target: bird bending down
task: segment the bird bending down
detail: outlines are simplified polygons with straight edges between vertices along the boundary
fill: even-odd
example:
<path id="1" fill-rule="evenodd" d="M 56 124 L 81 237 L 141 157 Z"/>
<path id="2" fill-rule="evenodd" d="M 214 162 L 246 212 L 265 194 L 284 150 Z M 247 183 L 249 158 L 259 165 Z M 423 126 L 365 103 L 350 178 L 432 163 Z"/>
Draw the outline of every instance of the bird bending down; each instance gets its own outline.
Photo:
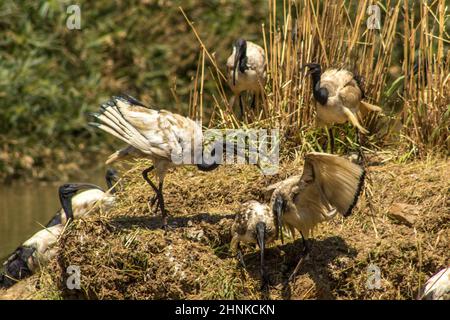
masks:
<path id="1" fill-rule="evenodd" d="M 280 221 L 279 228 L 286 227 L 294 237 L 296 229 L 300 232 L 304 246 L 303 255 L 289 279 L 292 280 L 299 269 L 304 258 L 308 256 L 311 248 L 308 240 L 314 227 L 319 223 L 332 219 L 338 212 L 345 217 L 351 214 L 352 210 L 356 204 L 363 186 L 365 174 L 364 168 L 336 155 L 312 152 L 306 155 L 303 172 L 301 176 L 292 177 L 276 184 L 271 197 L 271 205 L 275 216 Z"/>
<path id="2" fill-rule="evenodd" d="M 8 288 L 10 287 L 20 280 L 28 277 L 34 273 L 56 256 L 57 252 L 56 244 L 59 237 L 62 233 L 65 227 L 65 224 L 59 223 L 41 230 L 36 233 L 15 250 L 13 254 L 4 262 L 4 273 L 0 275 L 0 288 Z M 60 198 L 64 213 L 64 221 L 73 220 L 74 216 L 72 210 L 66 210 L 66 206 L 63 201 L 66 201 L 62 198 Z"/>
<path id="3" fill-rule="evenodd" d="M 114 206 L 115 198 L 114 194 L 116 190 L 113 186 L 115 181 L 118 179 L 116 171 L 112 169 L 107 169 L 105 179 L 108 187 L 108 191 L 105 191 L 98 186 L 92 184 L 82 183 L 71 183 L 60 186 L 58 191 L 60 200 L 62 207 L 46 225 L 47 228 L 58 224 L 65 224 L 67 221 L 65 212 L 70 212 L 74 219 L 80 218 L 90 213 L 96 204 L 100 203 L 101 210 L 104 211 L 110 210 Z M 88 189 L 81 192 L 78 191 Z"/>
<path id="4" fill-rule="evenodd" d="M 330 141 L 331 153 L 334 153 L 334 138 L 331 126 L 336 123 L 341 124 L 349 121 L 358 131 L 357 138 L 361 148 L 359 133 L 367 134 L 368 132 L 361 124 L 358 118 L 362 115 L 370 111 L 381 112 L 381 108 L 368 103 L 364 101 L 365 95 L 362 86 L 360 77 L 347 70 L 331 68 L 326 70 L 322 73 L 320 64 L 310 63 L 303 66 L 310 68 L 308 73 L 312 78 L 312 88 L 314 99 L 318 102 L 316 111 L 317 115 L 316 122 L 319 127 L 326 126 L 330 137 Z"/>
<path id="5" fill-rule="evenodd" d="M 238 39 L 233 46 L 233 51 L 227 60 L 226 64 L 227 68 L 228 82 L 233 93 L 233 96 L 230 101 L 230 106 L 233 108 L 236 98 L 238 98 L 242 119 L 244 116 L 244 112 L 241 97 L 241 92 L 248 91 L 253 94 L 252 103 L 252 107 L 259 104 L 259 100 L 264 90 L 266 79 L 266 67 L 265 56 L 263 48 L 252 42 L 242 39 Z"/>
<path id="6" fill-rule="evenodd" d="M 450 266 L 441 270 L 430 278 L 426 283 L 418 299 L 425 300 L 450 300 Z"/>
<path id="7" fill-rule="evenodd" d="M 0 288 L 7 288 L 13 285 L 20 280 L 28 277 L 37 271 L 42 266 L 48 263 L 57 253 L 55 246 L 58 238 L 64 229 L 64 225 L 59 224 L 39 231 L 17 248 L 4 264 L 4 274 L 0 274 Z"/>
<path id="8" fill-rule="evenodd" d="M 243 258 L 240 246 L 240 242 L 249 243 L 256 243 L 260 249 L 260 270 L 262 282 L 262 288 L 266 287 L 268 280 L 265 269 L 264 258 L 265 244 L 272 242 L 278 237 L 278 226 L 271 209 L 266 205 L 253 200 L 247 202 L 242 205 L 235 218 L 232 228 L 232 238 L 230 248 L 232 253 L 237 255 L 241 263 L 244 265 Z"/>
<path id="9" fill-rule="evenodd" d="M 224 147 L 221 141 L 214 141 L 214 147 L 208 152 L 203 145 L 203 135 L 201 126 L 189 118 L 163 110 L 155 110 L 147 108 L 143 104 L 132 97 L 123 95 L 119 97 L 114 97 L 108 102 L 102 105 L 99 113 L 93 114 L 98 121 L 90 124 L 105 131 L 127 143 L 127 146 L 112 154 L 105 163 L 109 164 L 129 157 L 150 159 L 153 165 L 146 169 L 142 173 L 144 179 L 151 187 L 155 193 L 157 204 L 161 212 L 164 228 L 167 229 L 167 214 L 165 208 L 163 193 L 164 177 L 170 168 L 182 165 L 196 165 L 200 171 L 209 171 L 217 168 L 222 161 L 222 155 L 216 154 L 216 149 Z M 154 169 L 159 181 L 158 187 L 149 177 L 149 173 Z"/>

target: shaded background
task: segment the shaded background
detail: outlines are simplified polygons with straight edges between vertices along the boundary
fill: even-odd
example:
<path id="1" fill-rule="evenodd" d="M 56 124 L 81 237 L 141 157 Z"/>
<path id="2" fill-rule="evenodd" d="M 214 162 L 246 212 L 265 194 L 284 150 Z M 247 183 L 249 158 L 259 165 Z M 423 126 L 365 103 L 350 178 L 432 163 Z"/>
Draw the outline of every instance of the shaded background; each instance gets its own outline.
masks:
<path id="1" fill-rule="evenodd" d="M 152 105 L 186 114 L 192 82 L 198 63 L 199 44 L 179 9 L 180 4 L 196 27 L 206 45 L 215 50 L 219 61 L 225 62 L 231 51 L 232 42 L 240 35 L 249 39 L 259 38 L 261 25 L 267 13 L 267 1 L 202 1 L 198 0 L 178 1 L 78 1 L 81 11 L 81 30 L 69 30 L 66 26 L 67 8 L 73 1 L 41 1 L 2 1 L 0 5 L 0 121 L 0 177 L 9 180 L 26 175 L 44 179 L 56 179 L 64 172 L 76 171 L 77 167 L 98 151 L 107 147 L 112 139 L 102 134 L 98 135 L 87 124 L 86 112 L 95 110 L 112 95 L 127 92 Z M 208 81 L 205 85 L 206 92 L 215 85 Z M 205 110 L 211 98 L 205 95 Z M 49 169 L 48 163 L 59 164 Z M 70 151 L 82 152 L 78 156 Z"/>

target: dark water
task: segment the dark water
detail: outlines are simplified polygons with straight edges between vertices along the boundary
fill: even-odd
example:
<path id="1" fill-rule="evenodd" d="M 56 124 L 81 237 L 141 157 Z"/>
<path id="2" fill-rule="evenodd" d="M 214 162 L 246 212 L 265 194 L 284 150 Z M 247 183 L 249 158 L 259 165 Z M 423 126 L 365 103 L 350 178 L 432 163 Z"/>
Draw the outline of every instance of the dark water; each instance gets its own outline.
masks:
<path id="1" fill-rule="evenodd" d="M 58 186 L 64 182 L 53 184 L 43 184 L 40 182 L 32 183 L 19 183 L 12 185 L 0 185 L 0 262 L 4 261 L 11 252 L 36 232 L 40 230 L 60 208 L 58 197 Z M 88 182 L 93 183 L 105 188 L 104 174 L 104 170 L 93 170 L 88 174 L 89 178 L 82 181 L 72 178 L 70 182 Z"/>

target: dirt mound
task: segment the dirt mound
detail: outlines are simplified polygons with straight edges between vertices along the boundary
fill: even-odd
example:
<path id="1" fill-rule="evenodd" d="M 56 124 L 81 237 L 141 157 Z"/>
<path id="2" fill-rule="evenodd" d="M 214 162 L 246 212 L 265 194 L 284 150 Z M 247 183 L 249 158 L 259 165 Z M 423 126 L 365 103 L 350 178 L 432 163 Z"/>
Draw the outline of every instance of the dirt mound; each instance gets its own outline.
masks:
<path id="1" fill-rule="evenodd" d="M 225 166 L 212 173 L 202 173 L 192 169 L 180 168 L 168 174 L 165 192 L 172 230 L 165 234 L 160 228 L 160 217 L 151 213 L 148 200 L 152 194 L 139 173 L 145 163 L 140 163 L 124 177 L 124 190 L 118 194 L 118 206 L 114 211 L 74 222 L 61 239 L 58 259 L 42 271 L 39 283 L 40 296 L 46 298 L 135 299 L 215 299 L 258 298 L 291 299 L 414 299 L 420 287 L 432 274 L 449 264 L 450 213 L 449 188 L 450 163 L 438 160 L 401 164 L 388 164 L 370 167 L 368 175 L 369 184 L 350 218 L 338 218 L 319 226 L 312 241 L 311 257 L 302 267 L 296 279 L 290 283 L 285 282 L 299 259 L 303 247 L 300 239 L 283 244 L 278 243 L 267 250 L 266 256 L 270 282 L 270 291 L 262 294 L 259 290 L 259 252 L 253 248 L 246 248 L 244 258 L 247 268 L 241 268 L 229 252 L 230 231 L 234 213 L 242 202 L 252 199 L 263 200 L 263 187 L 298 172 L 302 162 L 298 160 L 281 167 L 279 174 L 274 176 L 263 176 L 256 168 L 249 166 Z M 78 265 L 81 271 L 81 291 L 66 289 L 66 269 L 70 265 Z M 373 281 L 372 272 L 379 272 L 380 282 Z"/>
<path id="2" fill-rule="evenodd" d="M 165 233 L 158 228 L 144 227 L 145 217 L 136 227 L 113 218 L 107 221 L 92 219 L 75 223 L 61 241 L 62 250 L 57 265 L 61 278 L 66 266 L 73 265 L 81 266 L 83 297 L 98 299 L 177 299 L 198 297 L 207 298 L 239 298 L 246 291 L 241 280 L 235 275 L 234 260 L 220 258 L 208 243 L 218 241 L 214 234 L 210 239 L 207 232 L 197 226 L 179 228 L 176 232 Z M 216 229 L 229 228 L 229 222 L 225 219 L 216 223 Z M 60 286 L 64 297 L 72 297 L 72 291 Z M 57 281 L 58 284 L 66 281 Z"/>

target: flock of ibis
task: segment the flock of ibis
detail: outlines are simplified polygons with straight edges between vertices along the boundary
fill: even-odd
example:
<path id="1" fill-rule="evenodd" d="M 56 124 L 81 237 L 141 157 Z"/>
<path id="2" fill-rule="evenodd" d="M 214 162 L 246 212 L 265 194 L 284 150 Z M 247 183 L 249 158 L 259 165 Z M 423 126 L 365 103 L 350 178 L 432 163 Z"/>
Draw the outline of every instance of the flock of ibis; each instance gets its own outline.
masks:
<path id="1" fill-rule="evenodd" d="M 334 154 L 313 152 L 306 155 L 302 173 L 270 186 L 270 201 L 263 203 L 253 200 L 243 203 L 236 214 L 232 228 L 230 250 L 245 267 L 240 243 L 253 243 L 260 247 L 261 288 L 265 290 L 269 285 L 264 258 L 265 245 L 279 239 L 284 243 L 283 228 L 294 238 L 297 230 L 303 241 L 303 252 L 288 281 L 292 280 L 310 253 L 311 245 L 308 240 L 314 227 L 320 223 L 331 219 L 339 213 L 345 217 L 350 215 L 357 202 L 364 184 L 365 173 L 361 150 L 358 164 Z M 213 171 L 223 162 L 214 157 L 217 148 L 228 147 L 227 143 L 215 141 L 210 145 L 204 145 L 202 128 L 200 124 L 186 117 L 163 110 L 154 110 L 129 95 L 120 95 L 101 105 L 100 110 L 93 114 L 95 121 L 89 124 L 112 135 L 126 143 L 125 147 L 113 153 L 106 161 L 107 165 L 129 158 L 143 158 L 151 160 L 152 165 L 141 172 L 152 191 L 151 208 L 155 205 L 162 217 L 162 227 L 170 233 L 169 217 L 165 208 L 163 189 L 165 176 L 170 168 L 186 165 L 195 164 L 200 171 Z M 114 170 L 108 169 L 106 174 L 107 190 L 91 184 L 65 184 L 59 188 L 59 197 L 62 207 L 45 227 L 17 248 L 4 264 L 4 272 L 0 276 L 0 287 L 6 288 L 35 272 L 56 255 L 55 244 L 67 224 L 92 212 L 94 207 L 101 206 L 102 210 L 107 211 L 114 207 L 116 186 L 118 178 Z M 381 108 L 366 102 L 361 77 L 345 69 L 330 68 L 323 71 L 320 64 L 308 63 L 303 68 L 311 78 L 313 96 L 316 102 L 316 121 L 318 126 L 327 128 L 329 132 L 331 153 L 335 152 L 332 125 L 349 122 L 355 127 L 359 135 L 369 133 L 361 124 L 360 116 L 368 111 L 381 112 Z M 229 102 L 232 107 L 238 98 L 242 118 L 247 117 L 241 95 L 245 91 L 252 95 L 251 107 L 259 104 L 264 96 L 266 80 L 266 61 L 263 48 L 252 42 L 240 38 L 234 43 L 232 53 L 226 63 L 228 82 L 233 94 Z M 421 298 L 438 299 L 450 299 L 450 273 L 448 268 L 438 273 L 425 284 Z M 203 150 L 199 153 L 190 153 L 191 159 L 185 162 L 186 150 Z M 206 154 L 217 160 L 207 162 L 202 158 Z M 152 181 L 151 172 L 155 175 L 158 181 Z"/>

